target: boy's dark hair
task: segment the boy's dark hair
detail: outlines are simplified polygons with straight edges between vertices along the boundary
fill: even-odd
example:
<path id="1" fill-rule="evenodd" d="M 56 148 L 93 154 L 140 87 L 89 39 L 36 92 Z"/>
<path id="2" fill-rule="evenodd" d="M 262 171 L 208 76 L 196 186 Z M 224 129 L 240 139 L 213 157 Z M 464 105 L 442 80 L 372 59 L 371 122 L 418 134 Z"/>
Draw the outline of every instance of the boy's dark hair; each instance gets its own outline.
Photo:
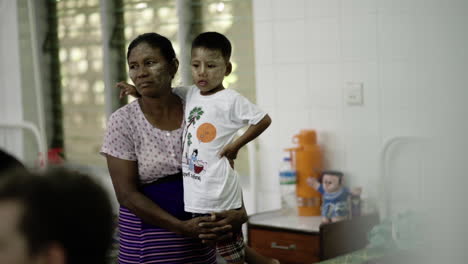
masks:
<path id="1" fill-rule="evenodd" d="M 142 34 L 137 37 L 129 44 L 127 52 L 127 61 L 130 54 L 133 49 L 137 46 L 142 43 L 146 43 L 152 47 L 160 50 L 161 54 L 168 62 L 172 62 L 175 58 L 176 60 L 176 55 L 172 45 L 171 41 L 165 37 L 156 33 L 152 32 L 150 33 L 146 33 Z"/>
<path id="2" fill-rule="evenodd" d="M 80 264 L 84 263 L 95 264 L 107 263 L 108 254 L 112 241 L 114 223 L 112 207 L 107 193 L 102 187 L 92 180 L 89 176 L 62 169 L 47 172 L 43 175 L 24 171 L 12 171 L 0 177 L 0 200 L 16 201 L 23 208 L 18 225 L 19 231 L 25 236 L 30 254 L 35 255 L 48 247 L 53 242 L 58 243 L 64 248 L 68 264 Z"/>
<path id="3" fill-rule="evenodd" d="M 231 54 L 232 48 L 230 41 L 222 34 L 215 32 L 205 32 L 200 34 L 193 40 L 192 45 L 192 50 L 195 48 L 205 48 L 211 50 L 216 50 L 220 51 L 222 55 L 226 62 L 229 62 Z"/>
<path id="4" fill-rule="evenodd" d="M 334 170 L 325 170 L 320 173 L 320 181 L 322 181 L 324 175 L 330 175 L 337 176 L 339 179 L 339 183 L 341 184 L 343 176 L 344 176 L 342 172 Z"/>
<path id="5" fill-rule="evenodd" d="M 12 155 L 1 149 L 0 150 L 0 173 L 1 173 L 10 169 L 26 169 L 24 165 L 17 159 Z"/>

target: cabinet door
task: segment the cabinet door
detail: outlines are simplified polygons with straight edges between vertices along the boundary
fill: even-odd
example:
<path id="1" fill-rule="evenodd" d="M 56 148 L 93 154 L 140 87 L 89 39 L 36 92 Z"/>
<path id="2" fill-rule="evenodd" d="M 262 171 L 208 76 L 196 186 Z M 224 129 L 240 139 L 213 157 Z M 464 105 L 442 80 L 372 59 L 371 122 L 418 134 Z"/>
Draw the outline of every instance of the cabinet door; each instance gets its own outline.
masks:
<path id="1" fill-rule="evenodd" d="M 249 243 L 254 250 L 263 255 L 278 259 L 283 264 L 296 264 L 313 263 L 319 261 L 320 248 L 318 235 L 314 235 L 291 233 L 283 231 L 275 231 L 253 228 L 249 228 Z"/>

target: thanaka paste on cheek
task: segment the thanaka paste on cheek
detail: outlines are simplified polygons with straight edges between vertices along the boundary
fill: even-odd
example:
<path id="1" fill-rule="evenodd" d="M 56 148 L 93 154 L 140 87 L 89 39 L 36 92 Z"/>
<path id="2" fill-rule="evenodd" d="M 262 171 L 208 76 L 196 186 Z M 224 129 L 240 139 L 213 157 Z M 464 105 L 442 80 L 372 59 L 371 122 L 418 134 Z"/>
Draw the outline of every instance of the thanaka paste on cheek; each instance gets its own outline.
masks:
<path id="1" fill-rule="evenodd" d="M 131 70 L 130 68 L 129 72 L 129 76 L 131 80 L 135 83 L 136 75 L 137 75 L 135 70 Z"/>
<path id="2" fill-rule="evenodd" d="M 226 64 L 220 52 L 215 50 L 215 51 L 203 48 L 195 48 L 192 52 L 192 63 L 195 62 L 198 64 L 198 67 L 192 67 L 192 77 L 198 88 L 203 92 L 208 92 L 221 86 L 222 88 L 222 82 L 226 74 Z M 200 80 L 207 82 L 202 86 L 198 85 Z M 216 66 L 213 68 L 209 67 L 210 64 L 214 64 Z"/>
<path id="3" fill-rule="evenodd" d="M 156 63 L 154 64 L 149 67 L 148 66 L 148 71 L 152 73 L 151 74 L 155 75 L 156 74 L 160 72 L 161 72 L 164 67 L 159 63 Z"/>

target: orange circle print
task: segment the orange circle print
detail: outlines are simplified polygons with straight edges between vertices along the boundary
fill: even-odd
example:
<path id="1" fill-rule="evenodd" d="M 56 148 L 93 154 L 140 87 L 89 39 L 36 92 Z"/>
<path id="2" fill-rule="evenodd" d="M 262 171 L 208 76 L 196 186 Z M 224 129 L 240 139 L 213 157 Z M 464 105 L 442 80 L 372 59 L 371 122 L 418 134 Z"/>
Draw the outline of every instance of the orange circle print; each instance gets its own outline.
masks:
<path id="1" fill-rule="evenodd" d="M 210 123 L 204 123 L 200 125 L 197 130 L 197 137 L 201 142 L 206 143 L 210 142 L 215 139 L 216 135 L 216 130 L 215 126 Z"/>

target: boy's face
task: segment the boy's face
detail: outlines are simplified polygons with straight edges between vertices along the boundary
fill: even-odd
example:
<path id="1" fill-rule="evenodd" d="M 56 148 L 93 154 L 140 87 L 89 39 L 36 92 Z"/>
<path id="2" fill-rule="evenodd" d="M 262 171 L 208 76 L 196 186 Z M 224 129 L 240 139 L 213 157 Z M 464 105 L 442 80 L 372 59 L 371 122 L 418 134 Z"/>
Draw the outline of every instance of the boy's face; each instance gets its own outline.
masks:
<path id="1" fill-rule="evenodd" d="M 340 179 L 341 178 L 335 175 L 325 174 L 322 179 L 323 189 L 324 187 L 325 192 L 330 193 L 338 191 L 341 186 Z"/>
<path id="2" fill-rule="evenodd" d="M 230 62 L 226 62 L 224 58 L 219 50 L 212 50 L 201 47 L 197 47 L 192 49 L 192 57 L 191 62 L 192 76 L 193 80 L 196 85 L 200 90 L 202 95 L 206 95 L 211 94 L 224 89 L 222 82 L 225 76 L 229 75 L 231 71 L 232 67 Z"/>

